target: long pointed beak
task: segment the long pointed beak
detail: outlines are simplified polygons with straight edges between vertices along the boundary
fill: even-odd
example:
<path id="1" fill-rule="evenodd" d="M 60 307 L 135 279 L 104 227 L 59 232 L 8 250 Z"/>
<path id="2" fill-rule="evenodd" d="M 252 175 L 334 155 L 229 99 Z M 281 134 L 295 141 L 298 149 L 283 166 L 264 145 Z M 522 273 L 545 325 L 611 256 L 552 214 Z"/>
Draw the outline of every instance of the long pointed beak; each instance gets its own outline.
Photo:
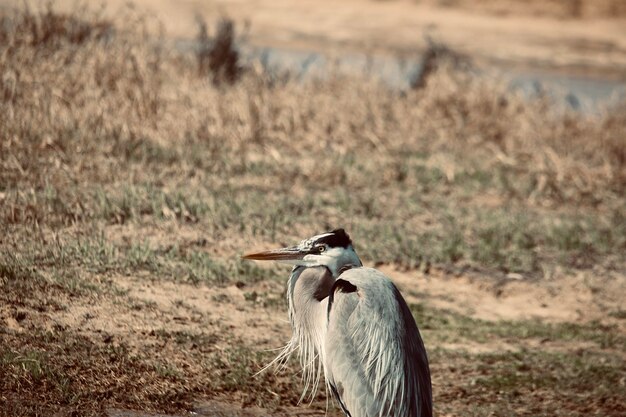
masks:
<path id="1" fill-rule="evenodd" d="M 309 252 L 304 251 L 297 247 L 288 247 L 284 248 L 253 253 L 249 253 L 242 256 L 242 259 L 259 260 L 301 260 Z"/>

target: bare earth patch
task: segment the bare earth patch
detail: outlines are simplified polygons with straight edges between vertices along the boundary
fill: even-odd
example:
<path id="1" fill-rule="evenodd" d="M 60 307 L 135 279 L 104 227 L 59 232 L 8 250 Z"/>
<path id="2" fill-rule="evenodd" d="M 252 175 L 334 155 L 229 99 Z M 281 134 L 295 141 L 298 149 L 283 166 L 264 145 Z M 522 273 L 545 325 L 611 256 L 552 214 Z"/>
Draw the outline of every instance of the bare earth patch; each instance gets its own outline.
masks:
<path id="1" fill-rule="evenodd" d="M 282 283 L 272 281 L 238 287 L 234 285 L 215 288 L 162 281 L 149 276 L 112 276 L 111 282 L 119 295 L 114 297 L 92 297 L 72 301 L 62 310 L 42 315 L 29 312 L 17 322 L 14 314 L 1 313 L 9 331 L 22 333 L 34 328 L 43 328 L 55 333 L 64 328 L 96 345 L 123 345 L 133 354 L 142 355 L 159 350 L 159 356 L 177 367 L 191 366 L 188 349 L 204 352 L 227 351 L 235 340 L 244 341 L 254 352 L 278 348 L 288 339 L 290 331 L 282 302 Z M 593 283 L 583 277 L 563 276 L 549 283 L 516 281 L 499 282 L 489 277 L 450 276 L 438 270 L 425 275 L 417 271 L 401 271 L 385 265 L 382 270 L 391 276 L 406 296 L 408 303 L 422 303 L 425 311 L 430 310 L 444 318 L 449 310 L 466 317 L 497 322 L 501 320 L 518 321 L 540 319 L 542 323 L 613 323 L 622 324 L 623 320 L 611 319 L 607 312 L 621 307 L 619 301 L 609 294 L 624 291 L 623 276 L 602 290 L 593 292 Z M 430 350 L 448 352 L 435 355 L 435 367 L 438 355 L 449 356 L 454 352 L 461 352 L 465 355 L 492 355 L 539 350 L 545 354 L 564 354 L 579 350 L 613 353 L 625 359 L 619 347 L 600 348 L 594 340 L 552 340 L 536 337 L 521 340 L 504 338 L 438 340 L 441 328 L 421 327 Z M 244 409 L 231 401 L 203 403 L 200 396 L 192 409 L 200 415 L 249 416 L 274 415 L 324 415 L 319 408 L 308 409 L 304 406 L 269 410 L 247 405 L 248 400 L 241 398 Z M 158 415 L 110 409 L 108 416 L 147 416 Z M 259 363 L 258 367 L 250 369 L 248 377 L 259 370 L 263 363 Z M 440 370 L 436 386 L 442 383 Z M 622 338 L 626 332 L 619 325 Z"/>
<path id="2" fill-rule="evenodd" d="M 409 294 L 408 299 L 417 302 L 422 301 L 435 308 L 449 309 L 468 316 L 488 320 L 522 320 L 539 319 L 554 322 L 582 322 L 601 321 L 622 324 L 621 320 L 611 317 L 609 313 L 620 309 L 622 305 L 621 297 L 626 286 L 626 278 L 621 274 L 609 274 L 601 277 L 591 272 L 559 273 L 550 280 L 538 282 L 518 274 L 511 274 L 498 279 L 488 278 L 475 273 L 466 275 L 445 274 L 438 270 L 426 276 L 418 271 L 402 272 L 389 266 L 381 269 L 392 277 L 399 287 Z"/>

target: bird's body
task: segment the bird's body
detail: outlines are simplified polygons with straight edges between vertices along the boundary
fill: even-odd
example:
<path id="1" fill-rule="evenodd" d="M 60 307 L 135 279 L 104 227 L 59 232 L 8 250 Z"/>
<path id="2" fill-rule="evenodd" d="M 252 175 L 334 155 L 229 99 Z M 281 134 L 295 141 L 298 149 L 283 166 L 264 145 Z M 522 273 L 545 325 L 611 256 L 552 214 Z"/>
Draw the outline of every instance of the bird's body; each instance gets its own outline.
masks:
<path id="1" fill-rule="evenodd" d="M 406 303 L 393 283 L 382 272 L 369 268 L 349 269 L 338 277 L 337 283 L 344 281 L 350 285 L 335 286 L 328 309 L 328 326 L 324 357 L 329 383 L 335 386 L 341 400 L 352 416 L 431 416 L 431 383 L 427 357 L 420 335 Z"/>
<path id="2" fill-rule="evenodd" d="M 248 259 L 273 259 L 295 263 L 287 288 L 290 321 L 293 329 L 292 339 L 276 360 L 281 360 L 299 350 L 306 390 L 311 389 L 314 393 L 323 372 L 326 383 L 347 416 L 356 417 L 432 417 L 431 383 L 427 355 L 418 329 L 407 305 L 392 281 L 378 270 L 364 267 L 353 249 L 349 238 L 341 228 L 306 240 L 296 247 L 247 255 Z"/>

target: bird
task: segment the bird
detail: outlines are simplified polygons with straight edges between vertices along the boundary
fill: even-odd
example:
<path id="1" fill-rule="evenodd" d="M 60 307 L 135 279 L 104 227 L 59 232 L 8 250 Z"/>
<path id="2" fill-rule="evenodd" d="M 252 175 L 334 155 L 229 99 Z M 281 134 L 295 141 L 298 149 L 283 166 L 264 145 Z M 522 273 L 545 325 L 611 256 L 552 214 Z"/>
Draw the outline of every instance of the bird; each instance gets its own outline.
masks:
<path id="1" fill-rule="evenodd" d="M 314 396 L 323 373 L 326 386 L 347 417 L 432 417 L 432 387 L 427 353 L 416 323 L 406 302 L 390 278 L 374 268 L 365 267 L 355 250 L 351 239 L 344 229 L 340 228 L 302 240 L 297 246 L 244 254 L 242 259 L 266 261 L 270 260 L 293 265 L 287 284 L 288 313 L 293 336 L 277 357 L 268 367 L 277 363 L 284 363 L 294 352 L 298 352 L 303 373 L 304 388 L 301 401 L 309 389 Z"/>

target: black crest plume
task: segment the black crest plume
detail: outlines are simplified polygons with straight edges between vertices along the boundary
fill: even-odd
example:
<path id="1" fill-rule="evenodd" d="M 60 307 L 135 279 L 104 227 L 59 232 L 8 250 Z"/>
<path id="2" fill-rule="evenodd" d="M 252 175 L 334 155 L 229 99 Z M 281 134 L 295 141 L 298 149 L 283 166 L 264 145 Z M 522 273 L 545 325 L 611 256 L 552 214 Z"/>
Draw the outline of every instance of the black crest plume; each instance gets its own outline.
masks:
<path id="1" fill-rule="evenodd" d="M 343 247 L 345 248 L 352 244 L 352 242 L 349 236 L 343 228 L 339 228 L 332 231 L 326 236 L 323 237 L 318 240 L 319 243 L 324 243 L 331 247 Z"/>

